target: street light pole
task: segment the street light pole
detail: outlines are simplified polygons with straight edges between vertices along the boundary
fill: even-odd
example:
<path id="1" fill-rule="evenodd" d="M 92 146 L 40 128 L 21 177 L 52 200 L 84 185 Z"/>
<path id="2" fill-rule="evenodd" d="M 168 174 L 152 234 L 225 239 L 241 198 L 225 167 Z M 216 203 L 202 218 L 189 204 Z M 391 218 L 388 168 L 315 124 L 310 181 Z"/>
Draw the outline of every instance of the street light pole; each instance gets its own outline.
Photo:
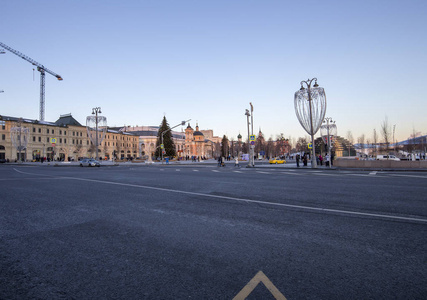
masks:
<path id="1" fill-rule="evenodd" d="M 311 153 L 311 168 L 317 168 L 314 139 L 314 135 L 319 129 L 325 115 L 326 109 L 326 96 L 323 88 L 319 87 L 317 83 L 317 78 L 305 81 L 301 81 L 301 88 L 294 94 L 294 101 L 296 113 L 301 125 L 311 137 L 312 150 Z M 312 89 L 311 85 L 314 80 L 315 83 Z M 306 88 L 303 87 L 305 83 Z M 307 116 L 307 109 L 309 113 Z"/>
<path id="2" fill-rule="evenodd" d="M 247 116 L 247 120 L 248 134 L 248 154 L 249 156 L 251 155 L 250 142 L 250 132 L 249 128 L 250 122 L 249 118 L 251 115 L 248 109 L 245 110 L 245 115 Z M 251 161 L 250 157 L 249 157 L 248 162 L 248 166 L 246 167 L 251 167 Z"/>
<path id="3" fill-rule="evenodd" d="M 254 135 L 253 122 L 253 106 L 251 102 L 248 104 L 250 104 L 251 110 L 251 131 L 252 135 Z M 254 167 L 254 147 L 251 147 L 251 157 L 252 167 Z"/>
<path id="4" fill-rule="evenodd" d="M 96 149 L 96 154 L 95 158 L 96 160 L 100 159 L 98 157 L 98 124 L 99 120 L 98 119 L 98 113 L 102 113 L 100 107 L 96 107 L 92 109 L 92 114 L 96 115 L 95 116 L 95 129 L 96 135 L 95 139 Z"/>
<path id="5" fill-rule="evenodd" d="M 335 121 L 333 121 L 331 117 L 327 117 L 323 122 L 325 122 L 326 120 L 327 126 L 327 139 L 328 151 L 329 163 L 329 167 L 330 169 L 332 164 L 331 151 L 331 144 L 330 127 L 330 122 L 333 123 L 335 123 Z"/>

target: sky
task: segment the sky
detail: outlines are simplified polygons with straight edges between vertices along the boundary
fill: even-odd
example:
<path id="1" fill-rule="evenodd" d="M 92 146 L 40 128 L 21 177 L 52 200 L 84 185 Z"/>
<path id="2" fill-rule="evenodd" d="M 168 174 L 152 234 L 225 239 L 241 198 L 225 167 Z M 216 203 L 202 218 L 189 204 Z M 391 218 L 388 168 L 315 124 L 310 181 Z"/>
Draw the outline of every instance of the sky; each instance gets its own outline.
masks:
<path id="1" fill-rule="evenodd" d="M 71 113 L 82 125 L 95 107 L 101 107 L 109 126 L 160 125 L 164 115 L 171 127 L 189 119 L 192 127 L 198 123 L 200 129 L 214 129 L 214 134 L 236 140 L 239 133 L 247 139 L 247 123 L 245 112 L 253 104 L 254 131 L 261 129 L 265 137 L 274 139 L 280 134 L 292 139 L 308 136 L 299 123 L 294 106 L 294 94 L 300 87 L 301 81 L 317 77 L 319 85 L 325 89 L 327 101 L 326 116 L 336 121 L 339 136 L 347 137 L 350 131 L 356 143 L 360 135 L 372 141 L 374 128 L 380 137 L 381 124 L 387 119 L 390 126 L 395 128 L 395 140 L 404 140 L 416 131 L 427 135 L 427 101 L 423 90 L 427 83 L 427 1 L 280 1 L 224 0 L 209 1 L 191 0 L 65 1 L 40 0 L 36 1 L 0 0 L 0 42 L 22 53 L 63 77 L 63 82 L 46 73 L 45 104 L 45 121 L 56 121 L 60 115 Z M 32 64 L 7 51 L 0 57 L 0 115 L 39 119 L 40 75 Z"/>

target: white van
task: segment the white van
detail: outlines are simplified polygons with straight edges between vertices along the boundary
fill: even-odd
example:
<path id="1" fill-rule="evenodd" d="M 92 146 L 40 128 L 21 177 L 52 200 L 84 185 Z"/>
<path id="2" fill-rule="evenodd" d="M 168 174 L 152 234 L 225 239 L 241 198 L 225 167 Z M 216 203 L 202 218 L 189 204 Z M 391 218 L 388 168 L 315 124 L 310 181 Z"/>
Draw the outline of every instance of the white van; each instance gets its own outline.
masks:
<path id="1" fill-rule="evenodd" d="M 376 160 L 385 160 L 400 161 L 400 159 L 393 155 L 377 155 Z"/>

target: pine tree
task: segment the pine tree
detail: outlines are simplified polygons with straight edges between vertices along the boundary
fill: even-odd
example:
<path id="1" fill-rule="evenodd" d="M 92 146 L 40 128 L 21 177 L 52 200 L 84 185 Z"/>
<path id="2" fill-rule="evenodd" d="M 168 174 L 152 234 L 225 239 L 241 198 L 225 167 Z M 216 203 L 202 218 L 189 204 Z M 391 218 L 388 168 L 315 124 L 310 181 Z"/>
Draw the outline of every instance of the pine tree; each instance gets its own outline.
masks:
<path id="1" fill-rule="evenodd" d="M 224 135 L 222 140 L 221 151 L 221 155 L 224 157 L 228 157 L 229 153 L 229 143 L 228 138 Z"/>
<path id="2" fill-rule="evenodd" d="M 158 132 L 156 146 L 156 157 L 161 157 L 161 152 L 162 150 L 160 146 L 161 144 L 161 136 L 164 131 L 165 133 L 163 136 L 163 141 L 165 153 L 162 157 L 170 156 L 168 157 L 172 158 L 176 156 L 176 151 L 173 139 L 172 138 L 172 133 L 170 129 L 170 127 L 167 121 L 165 116 L 164 116 Z"/>

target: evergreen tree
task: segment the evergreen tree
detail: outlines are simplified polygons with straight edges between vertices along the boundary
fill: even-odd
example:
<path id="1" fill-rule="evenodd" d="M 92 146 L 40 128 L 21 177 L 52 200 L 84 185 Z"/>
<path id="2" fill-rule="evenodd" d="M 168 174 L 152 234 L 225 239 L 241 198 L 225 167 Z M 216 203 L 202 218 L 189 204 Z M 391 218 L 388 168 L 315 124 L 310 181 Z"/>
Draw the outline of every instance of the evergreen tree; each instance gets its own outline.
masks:
<path id="1" fill-rule="evenodd" d="M 228 138 L 224 135 L 222 139 L 221 151 L 221 155 L 224 157 L 228 157 L 229 151 L 229 143 Z"/>
<path id="2" fill-rule="evenodd" d="M 176 156 L 176 150 L 174 142 L 172 138 L 172 133 L 170 129 L 170 127 L 167 121 L 165 116 L 164 116 L 158 132 L 156 146 L 156 157 L 161 157 L 161 152 L 162 150 L 160 146 L 162 140 L 161 136 L 164 131 L 165 133 L 163 136 L 163 141 L 165 153 L 163 156 L 164 157 L 168 156 L 172 158 Z"/>

